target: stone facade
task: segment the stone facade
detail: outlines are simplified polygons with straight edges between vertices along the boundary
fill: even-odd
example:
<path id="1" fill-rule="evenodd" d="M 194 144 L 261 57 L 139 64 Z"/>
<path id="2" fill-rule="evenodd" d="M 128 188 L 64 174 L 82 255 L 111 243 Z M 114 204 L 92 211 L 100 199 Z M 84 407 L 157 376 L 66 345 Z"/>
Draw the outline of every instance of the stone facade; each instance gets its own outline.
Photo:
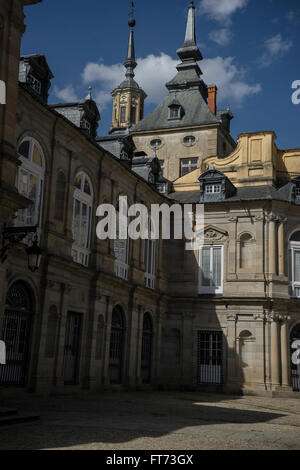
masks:
<path id="1" fill-rule="evenodd" d="M 44 250 L 39 270 L 33 273 L 27 269 L 26 239 L 9 247 L 8 258 L 0 266 L 0 338 L 7 342 L 7 364 L 0 367 L 0 389 L 17 386 L 39 393 L 70 393 L 84 389 L 95 391 L 109 389 L 173 388 L 194 390 L 210 387 L 228 392 L 261 393 L 290 393 L 298 388 L 299 370 L 292 365 L 290 341 L 300 322 L 300 308 L 297 275 L 291 275 L 291 258 L 293 272 L 297 274 L 299 215 L 299 150 L 277 150 L 273 131 L 240 135 L 236 149 L 228 131 L 219 123 L 169 129 L 131 130 L 135 146 L 150 154 L 150 139 L 159 137 L 162 147 L 157 149 L 159 158 L 165 155 L 167 175 L 173 182 L 173 192 L 163 195 L 158 192 L 155 183 L 148 182 L 132 170 L 129 157 L 125 162 L 106 151 L 91 134 L 39 99 L 25 87 L 17 84 L 20 40 L 24 28 L 22 2 L 0 2 L 3 42 L 0 79 L 8 82 L 7 105 L 1 107 L 1 192 L 0 226 L 18 224 L 24 217 L 37 222 L 40 246 Z M 99 240 L 96 235 L 97 207 L 102 203 L 111 203 L 117 210 L 119 195 L 127 195 L 129 205 L 143 202 L 150 210 L 151 204 L 199 204 L 204 205 L 204 245 L 193 251 L 186 250 L 184 240 L 130 241 L 119 244 L 112 240 Z M 33 212 L 29 208 L 32 195 L 23 188 L 28 182 L 28 167 L 38 182 L 31 187 L 39 189 L 38 203 Z M 179 178 L 179 160 L 193 155 L 198 157 L 198 168 Z M 195 145 L 187 145 L 182 139 L 193 131 Z M 219 147 L 219 139 L 225 139 L 228 145 L 223 155 Z M 208 105 L 200 96 L 204 115 Z M 188 24 L 193 24 L 191 1 Z M 181 47 L 180 54 L 186 61 L 186 52 Z M 178 93 L 178 104 L 186 99 Z M 83 243 L 78 233 L 88 237 Z M 193 49 L 196 59 L 200 55 Z"/>

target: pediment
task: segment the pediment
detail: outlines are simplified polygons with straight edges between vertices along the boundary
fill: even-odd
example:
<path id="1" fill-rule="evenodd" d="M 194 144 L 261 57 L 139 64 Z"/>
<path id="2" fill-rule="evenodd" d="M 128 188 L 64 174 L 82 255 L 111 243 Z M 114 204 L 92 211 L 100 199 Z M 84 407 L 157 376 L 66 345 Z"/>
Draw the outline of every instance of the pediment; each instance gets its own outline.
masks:
<path id="1" fill-rule="evenodd" d="M 213 225 L 209 225 L 204 228 L 204 239 L 208 241 L 221 241 L 225 240 L 228 236 L 228 232 L 220 228 Z"/>

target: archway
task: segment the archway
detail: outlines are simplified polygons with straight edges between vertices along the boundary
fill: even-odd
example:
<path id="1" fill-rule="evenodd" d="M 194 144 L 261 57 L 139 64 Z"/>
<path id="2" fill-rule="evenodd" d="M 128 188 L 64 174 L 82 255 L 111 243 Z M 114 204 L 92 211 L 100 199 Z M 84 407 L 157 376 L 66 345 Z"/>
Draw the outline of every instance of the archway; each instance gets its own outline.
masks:
<path id="1" fill-rule="evenodd" d="M 18 281 L 9 288 L 6 299 L 6 305 L 4 315 L 2 333 L 2 339 L 5 343 L 6 347 L 6 365 L 0 366 L 0 384 L 5 385 L 24 386 L 26 378 L 28 357 L 31 326 L 33 310 L 32 297 L 30 292 L 25 283 Z"/>
<path id="2" fill-rule="evenodd" d="M 291 333 L 290 339 L 291 351 L 291 380 L 293 391 L 297 391 L 300 392 L 300 351 L 300 323 L 294 327 Z"/>
<path id="3" fill-rule="evenodd" d="M 142 343 L 141 362 L 141 378 L 143 383 L 147 384 L 151 383 L 152 356 L 152 340 L 153 334 L 152 321 L 150 316 L 147 312 L 144 316 L 143 323 Z"/>
<path id="4" fill-rule="evenodd" d="M 112 315 L 111 331 L 110 344 L 110 350 L 109 373 L 110 383 L 115 384 L 122 384 L 122 376 L 124 348 L 124 316 L 122 308 L 120 306 L 116 306 L 113 310 Z"/>

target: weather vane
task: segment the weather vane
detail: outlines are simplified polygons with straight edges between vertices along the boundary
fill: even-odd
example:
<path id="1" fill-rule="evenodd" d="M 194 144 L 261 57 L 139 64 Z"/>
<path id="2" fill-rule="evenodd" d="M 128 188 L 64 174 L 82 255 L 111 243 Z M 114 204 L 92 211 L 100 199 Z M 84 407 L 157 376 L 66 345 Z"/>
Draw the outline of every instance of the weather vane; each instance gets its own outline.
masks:
<path id="1" fill-rule="evenodd" d="M 133 17 L 134 16 L 135 8 L 135 1 L 133 0 L 131 0 L 131 8 L 130 17 Z"/>
<path id="2" fill-rule="evenodd" d="M 128 23 L 131 28 L 133 28 L 134 27 L 136 23 L 134 18 L 135 6 L 135 1 L 133 0 L 131 0 L 131 12 L 129 14 L 129 21 Z"/>

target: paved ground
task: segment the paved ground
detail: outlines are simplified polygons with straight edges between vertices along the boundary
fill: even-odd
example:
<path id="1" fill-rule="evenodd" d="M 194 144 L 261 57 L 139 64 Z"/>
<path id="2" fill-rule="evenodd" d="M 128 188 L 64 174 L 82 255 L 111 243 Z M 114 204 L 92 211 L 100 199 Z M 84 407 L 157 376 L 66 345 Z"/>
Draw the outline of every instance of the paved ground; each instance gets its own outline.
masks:
<path id="1" fill-rule="evenodd" d="M 2 400 L 2 406 L 15 406 L 24 411 L 39 412 L 42 418 L 36 423 L 0 427 L 0 449 L 58 449 L 155 450 L 250 449 L 300 449 L 300 399 L 290 399 L 247 397 L 231 397 L 220 395 L 179 392 L 138 392 L 134 393 L 116 392 L 106 393 L 96 395 L 82 395 L 78 397 L 53 397 L 44 399 L 28 396 L 24 399 L 18 398 Z"/>

